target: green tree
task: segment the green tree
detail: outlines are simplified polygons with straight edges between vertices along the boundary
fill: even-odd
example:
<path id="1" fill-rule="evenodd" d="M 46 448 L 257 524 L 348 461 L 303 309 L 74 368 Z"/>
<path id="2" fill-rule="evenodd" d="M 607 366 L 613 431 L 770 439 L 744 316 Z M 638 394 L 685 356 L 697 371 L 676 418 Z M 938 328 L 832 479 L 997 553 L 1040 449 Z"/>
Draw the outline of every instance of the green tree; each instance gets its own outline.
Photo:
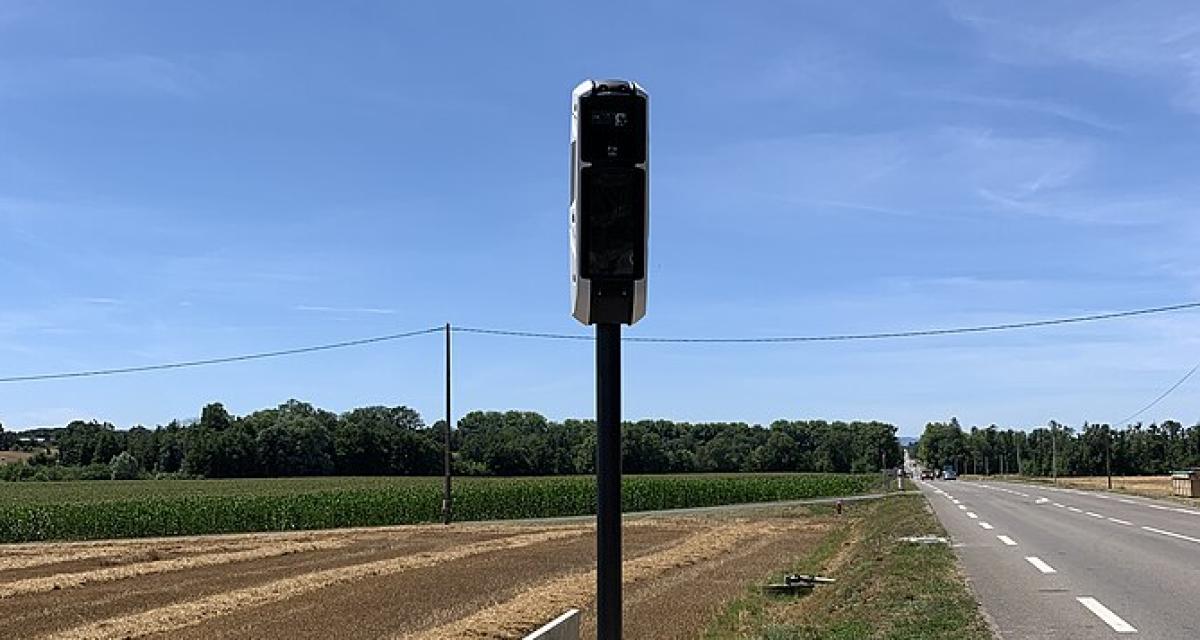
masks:
<path id="1" fill-rule="evenodd" d="M 211 403 L 202 408 L 199 427 L 215 431 L 224 431 L 232 426 L 234 419 L 221 403 Z"/>
<path id="2" fill-rule="evenodd" d="M 141 466 L 136 458 L 128 452 L 123 452 L 112 458 L 109 465 L 112 480 L 130 480 L 139 478 L 141 473 Z"/>

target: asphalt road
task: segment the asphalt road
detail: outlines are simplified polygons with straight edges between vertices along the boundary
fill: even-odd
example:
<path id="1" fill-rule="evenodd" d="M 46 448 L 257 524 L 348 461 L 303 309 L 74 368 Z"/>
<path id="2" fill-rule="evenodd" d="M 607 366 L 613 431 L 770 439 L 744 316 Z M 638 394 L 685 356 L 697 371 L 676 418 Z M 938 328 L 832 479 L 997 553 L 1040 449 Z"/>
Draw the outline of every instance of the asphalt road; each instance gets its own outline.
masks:
<path id="1" fill-rule="evenodd" d="M 1144 638 L 1200 639 L 1200 510 L 1175 503 L 1111 494 L 1011 483 L 940 481 L 918 483 L 948 532 L 982 606 L 1005 640 L 1113 638 L 1132 635 Z"/>

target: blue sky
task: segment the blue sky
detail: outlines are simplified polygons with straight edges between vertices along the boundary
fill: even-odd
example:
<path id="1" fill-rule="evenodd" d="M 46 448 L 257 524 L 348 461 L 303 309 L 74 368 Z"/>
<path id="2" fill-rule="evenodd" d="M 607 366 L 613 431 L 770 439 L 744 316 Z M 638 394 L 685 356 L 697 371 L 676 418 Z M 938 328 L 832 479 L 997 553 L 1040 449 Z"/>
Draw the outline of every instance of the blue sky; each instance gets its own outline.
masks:
<path id="1" fill-rule="evenodd" d="M 696 3 L 595 3 L 38 2 L 0 1 L 0 376 L 144 364 L 294 347 L 443 324 L 554 331 L 583 331 L 568 314 L 567 163 L 570 88 L 586 77 L 629 77 L 645 85 L 652 100 L 652 224 L 649 314 L 629 336 L 794 335 L 906 329 L 1026 320 L 1196 300 L 1200 145 L 1200 7 L 1193 3 Z M 881 419 L 912 435 L 927 421 L 957 415 L 963 423 L 1014 426 L 1116 420 L 1142 406 L 1200 359 L 1194 313 L 1032 331 L 886 342 L 750 346 L 626 345 L 625 416 L 766 422 L 776 418 Z M 0 386 L 0 423 L 19 428 L 95 417 L 125 426 L 194 416 L 210 400 L 241 414 L 295 397 L 335 410 L 368 404 L 410 404 L 432 422 L 441 414 L 441 342 L 432 335 L 368 348 L 162 373 Z M 455 344 L 456 410 L 523 408 L 558 418 L 593 415 L 592 345 L 459 335 Z M 1144 417 L 1200 419 L 1194 387 L 1185 386 Z"/>

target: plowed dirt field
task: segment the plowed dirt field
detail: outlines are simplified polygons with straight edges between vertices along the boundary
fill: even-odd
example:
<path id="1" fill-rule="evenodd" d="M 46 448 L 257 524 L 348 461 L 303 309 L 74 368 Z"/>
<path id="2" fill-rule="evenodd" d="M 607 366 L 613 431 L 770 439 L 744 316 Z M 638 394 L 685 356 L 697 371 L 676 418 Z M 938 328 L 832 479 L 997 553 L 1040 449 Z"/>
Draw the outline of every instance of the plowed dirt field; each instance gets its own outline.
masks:
<path id="1" fill-rule="evenodd" d="M 0 637 L 73 640 L 111 638 L 199 639 L 410 638 L 517 638 L 570 607 L 583 608 L 585 636 L 594 636 L 594 622 L 588 614 L 594 598 L 594 529 L 590 523 L 469 524 L 77 543 L 0 545 Z M 627 638 L 695 638 L 725 601 L 742 594 L 746 584 L 782 568 L 816 544 L 833 524 L 826 519 L 781 511 L 747 517 L 725 514 L 630 519 L 624 528 L 625 629 Z"/>

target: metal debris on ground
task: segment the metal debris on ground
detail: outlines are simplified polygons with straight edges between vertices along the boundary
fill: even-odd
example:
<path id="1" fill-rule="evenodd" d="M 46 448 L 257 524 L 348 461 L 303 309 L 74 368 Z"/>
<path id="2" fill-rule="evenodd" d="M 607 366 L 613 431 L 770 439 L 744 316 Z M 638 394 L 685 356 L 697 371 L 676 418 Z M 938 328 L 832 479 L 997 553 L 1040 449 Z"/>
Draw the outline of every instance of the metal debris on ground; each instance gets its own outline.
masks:
<path id="1" fill-rule="evenodd" d="M 901 537 L 899 541 L 917 544 L 925 544 L 929 545 L 936 544 L 948 544 L 949 542 L 948 538 L 942 536 L 930 535 L 924 535 L 922 536 L 911 536 Z"/>
<path id="2" fill-rule="evenodd" d="M 768 584 L 763 587 L 764 592 L 775 594 L 797 594 L 811 590 L 818 585 L 829 584 L 835 582 L 835 579 L 821 576 L 792 574 L 792 575 L 785 576 L 782 583 L 774 583 Z"/>

